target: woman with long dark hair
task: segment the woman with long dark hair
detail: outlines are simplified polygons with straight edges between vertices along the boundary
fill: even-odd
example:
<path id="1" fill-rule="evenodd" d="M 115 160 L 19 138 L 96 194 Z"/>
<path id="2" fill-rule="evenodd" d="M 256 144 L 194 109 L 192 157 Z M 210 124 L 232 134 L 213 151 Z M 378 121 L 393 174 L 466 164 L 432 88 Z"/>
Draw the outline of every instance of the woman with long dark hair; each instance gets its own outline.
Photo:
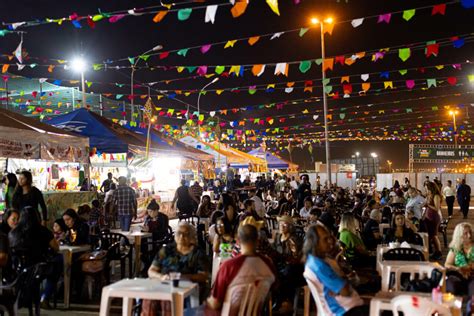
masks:
<path id="1" fill-rule="evenodd" d="M 59 251 L 59 246 L 54 237 L 53 233 L 41 224 L 36 210 L 31 207 L 25 207 L 20 212 L 20 217 L 17 225 L 9 234 L 9 242 L 14 264 L 20 264 L 23 266 L 31 266 L 45 260 L 50 248 L 55 252 Z"/>
<path id="2" fill-rule="evenodd" d="M 442 199 L 440 191 L 437 185 L 433 182 L 427 182 L 425 186 L 427 190 L 426 206 L 426 210 L 423 216 L 422 221 L 428 234 L 430 242 L 434 243 L 433 244 L 434 251 L 431 255 L 430 259 L 435 260 L 440 260 L 442 256 L 441 249 L 441 244 L 438 235 L 439 227 L 442 219 L 441 216 L 441 203 Z"/>
<path id="3" fill-rule="evenodd" d="M 5 194 L 5 204 L 7 209 L 13 208 L 12 207 L 13 196 L 18 185 L 18 181 L 16 175 L 12 173 L 8 173 L 5 178 L 6 191 Z"/>
<path id="4" fill-rule="evenodd" d="M 75 210 L 71 209 L 67 209 L 63 214 L 63 219 L 68 229 L 66 233 L 66 237 L 65 239 L 67 244 L 74 245 L 83 245 L 89 243 L 89 227 L 85 221 L 79 217 Z"/>
<path id="5" fill-rule="evenodd" d="M 48 219 L 48 213 L 46 205 L 42 194 L 40 190 L 36 187 L 32 186 L 33 180 L 31 172 L 27 171 L 21 171 L 18 181 L 18 186 L 13 196 L 12 205 L 14 209 L 21 210 L 26 207 L 30 207 L 29 210 L 35 210 L 37 215 L 39 216 L 38 207 L 42 208 L 41 209 L 41 213 L 42 217 L 40 217 L 41 222 L 44 226 Z"/>

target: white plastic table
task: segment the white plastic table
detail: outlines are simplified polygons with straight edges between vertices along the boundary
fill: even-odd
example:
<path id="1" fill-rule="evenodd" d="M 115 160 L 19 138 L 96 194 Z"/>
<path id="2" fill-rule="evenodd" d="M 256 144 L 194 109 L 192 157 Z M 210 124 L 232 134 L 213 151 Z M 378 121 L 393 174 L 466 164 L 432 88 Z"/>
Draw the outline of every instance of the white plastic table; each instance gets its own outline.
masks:
<path id="1" fill-rule="evenodd" d="M 380 276 L 383 272 L 384 261 L 383 258 L 383 254 L 387 252 L 391 249 L 393 249 L 388 246 L 384 246 L 379 244 L 378 246 L 377 244 L 376 259 L 376 269 Z M 429 261 L 429 254 L 428 249 L 426 249 L 422 246 L 416 245 L 412 245 L 411 243 L 410 248 L 420 250 L 424 255 L 426 261 Z"/>
<path id="2" fill-rule="evenodd" d="M 74 253 L 86 252 L 90 250 L 90 245 L 86 245 L 72 246 L 62 245 L 59 247 L 59 251 L 63 256 L 64 265 L 63 263 L 64 273 L 64 307 L 69 309 L 70 303 L 70 289 L 71 277 L 72 257 Z"/>
<path id="3" fill-rule="evenodd" d="M 391 311 L 392 309 L 391 300 L 395 297 L 399 295 L 411 295 L 431 299 L 431 293 L 407 292 L 394 292 L 396 291 L 388 292 L 383 292 L 381 291 L 376 294 L 374 298 L 371 299 L 370 306 L 370 316 L 380 316 L 380 311 Z M 454 300 L 449 303 L 442 303 L 451 309 L 452 315 L 461 315 L 462 301 L 462 297 L 455 297 Z"/>
<path id="4" fill-rule="evenodd" d="M 172 287 L 171 281 L 164 281 L 153 279 L 136 278 L 134 279 L 124 279 L 108 286 L 104 287 L 102 291 L 100 310 L 100 316 L 105 316 L 109 315 L 110 304 L 113 297 L 123 297 L 122 310 L 122 316 L 129 316 L 131 313 L 134 299 L 144 299 L 170 301 L 172 308 L 172 315 L 177 316 L 182 316 L 184 312 L 184 299 L 191 296 L 191 307 L 197 307 L 199 304 L 199 291 L 197 283 L 181 280 L 178 287 Z"/>
<path id="5" fill-rule="evenodd" d="M 140 255 L 141 257 L 141 243 L 142 239 L 150 238 L 152 237 L 152 233 L 146 232 L 140 232 L 122 231 L 118 229 L 119 230 L 111 230 L 111 232 L 116 233 L 118 233 L 124 235 L 130 242 L 130 243 L 134 244 L 134 276 L 138 276 L 140 272 L 141 260 Z"/>

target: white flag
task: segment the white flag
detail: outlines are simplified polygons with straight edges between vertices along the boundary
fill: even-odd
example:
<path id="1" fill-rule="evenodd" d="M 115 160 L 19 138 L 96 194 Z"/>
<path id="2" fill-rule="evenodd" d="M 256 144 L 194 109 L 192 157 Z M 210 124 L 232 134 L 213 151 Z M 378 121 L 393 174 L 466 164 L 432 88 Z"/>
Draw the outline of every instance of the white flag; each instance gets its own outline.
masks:
<path id="1" fill-rule="evenodd" d="M 364 18 L 361 18 L 357 19 L 352 20 L 352 22 L 351 23 L 354 28 L 356 28 L 361 25 L 362 25 L 362 24 L 364 20 Z"/>
<path id="2" fill-rule="evenodd" d="M 16 57 L 20 64 L 22 64 L 22 42 L 21 40 L 18 46 L 14 52 L 15 57 Z"/>
<path id="3" fill-rule="evenodd" d="M 212 22 L 210 23 L 214 24 L 216 12 L 218 7 L 218 5 L 209 5 L 208 7 L 207 5 L 205 16 L 205 23 Z"/>
<path id="4" fill-rule="evenodd" d="M 275 70 L 274 74 L 277 75 L 282 74 L 286 76 L 288 76 L 288 64 L 286 63 L 279 63 L 275 66 Z"/>
<path id="5" fill-rule="evenodd" d="M 22 69 L 27 65 L 18 64 L 17 62 L 18 71 L 24 70 Z"/>
<path id="6" fill-rule="evenodd" d="M 292 87 L 288 87 L 286 88 L 285 89 L 285 93 L 291 93 L 292 92 L 294 88 Z"/>
<path id="7" fill-rule="evenodd" d="M 363 81 L 367 81 L 369 78 L 369 74 L 363 74 L 362 73 L 361 78 Z"/>
<path id="8" fill-rule="evenodd" d="M 276 39 L 274 38 L 279 38 L 283 33 L 284 35 L 284 32 L 277 32 L 279 33 L 274 33 L 270 39 L 271 40 Z"/>

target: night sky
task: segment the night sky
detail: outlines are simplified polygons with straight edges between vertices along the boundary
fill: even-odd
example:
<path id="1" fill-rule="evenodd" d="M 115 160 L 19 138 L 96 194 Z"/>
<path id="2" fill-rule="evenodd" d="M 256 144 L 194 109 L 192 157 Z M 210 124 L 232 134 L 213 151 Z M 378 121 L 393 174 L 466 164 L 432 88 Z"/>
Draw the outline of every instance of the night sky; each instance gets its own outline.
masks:
<path id="1" fill-rule="evenodd" d="M 329 98 L 329 109 L 334 113 L 329 129 L 340 131 L 342 137 L 356 136 L 361 128 L 375 136 L 389 136 L 404 130 L 411 135 L 413 129 L 430 131 L 434 126 L 448 132 L 453 123 L 444 106 L 461 105 L 457 124 L 467 133 L 462 136 L 463 144 L 473 144 L 474 84 L 468 82 L 467 75 L 473 75 L 474 9 L 463 9 L 459 3 L 448 4 L 445 15 L 431 15 L 431 6 L 447 1 L 351 0 L 302 1 L 296 6 L 292 0 L 279 0 L 280 17 L 273 13 L 264 1 L 252 0 L 242 17 L 232 18 L 229 4 L 218 8 L 214 24 L 204 22 L 205 9 L 195 9 L 187 21 L 178 21 L 175 13 L 169 13 L 159 24 L 152 21 L 154 14 L 135 17 L 125 17 L 116 23 L 100 20 L 92 30 L 84 20 L 80 30 L 67 21 L 63 25 L 51 24 L 20 28 L 25 31 L 23 47 L 31 57 L 71 60 L 73 56 L 82 54 L 94 64 L 137 56 L 159 44 L 163 46 L 163 52 L 253 36 L 309 27 L 310 16 L 333 17 L 337 23 L 332 35 L 326 35 L 326 56 L 332 57 L 391 48 L 382 60 L 373 63 L 368 56 L 350 66 L 335 65 L 328 73 L 334 92 L 339 91 L 340 99 Z M 304 81 L 298 84 L 300 88 L 289 94 L 280 89 L 272 93 L 261 91 L 249 96 L 248 88 L 242 88 L 240 93 L 224 92 L 221 96 L 211 91 L 201 97 L 201 112 L 232 108 L 253 107 L 248 111 L 230 112 L 226 115 L 215 114 L 224 122 L 255 118 L 285 117 L 284 122 L 274 118 L 274 124 L 263 126 L 247 122 L 244 128 L 236 125 L 235 129 L 259 129 L 300 126 L 299 130 L 288 129 L 278 143 L 268 141 L 268 147 L 288 159 L 287 139 L 291 138 L 294 145 L 304 147 L 294 149 L 292 157 L 295 162 L 310 168 L 313 160 L 324 160 L 324 140 L 320 143 L 323 122 L 321 95 L 321 67 L 313 63 L 311 69 L 303 75 L 298 69 L 298 64 L 291 64 L 288 77 L 273 75 L 275 66 L 268 66 L 262 77 L 255 77 L 247 69 L 242 77 L 223 77 L 209 88 L 211 90 Z M 276 39 L 262 38 L 252 47 L 245 42 L 237 42 L 233 48 L 223 49 L 223 45 L 213 47 L 205 54 L 191 49 L 185 58 L 174 54 L 163 60 L 154 55 L 140 66 L 183 66 L 264 64 L 319 59 L 321 55 L 319 28 L 312 28 L 301 38 L 296 31 Z M 75 12 L 80 16 L 90 14 L 123 10 L 159 5 L 158 1 L 16 0 L 1 0 L 0 5 L 0 21 L 8 23 L 69 16 Z M 377 151 L 382 162 L 392 159 L 394 168 L 407 168 L 409 141 L 362 141 L 353 140 L 332 142 L 332 158 L 346 158 L 359 151 L 363 157 Z M 112 83 L 130 83 L 130 69 L 87 71 L 87 81 L 111 83 L 107 84 L 93 84 L 89 91 L 96 93 L 130 94 L 129 87 L 119 88 Z M 151 82 L 196 76 L 185 71 L 180 74 L 174 69 L 142 69 L 135 73 L 136 82 Z M 46 77 L 67 80 L 78 80 L 77 75 L 58 68 L 51 75 L 44 66 L 18 71 L 12 66 L 9 73 L 35 78 Z M 213 79 L 203 77 L 156 84 L 152 87 L 158 90 L 198 90 Z M 185 103 L 165 98 L 160 101 L 154 100 L 156 106 L 186 110 L 185 102 L 193 109 L 197 103 L 197 94 L 176 96 Z M 392 14 L 390 23 L 377 23 L 377 17 L 381 14 L 422 7 L 409 22 L 403 20 L 400 12 Z M 1 54 L 11 54 L 20 42 L 17 34 L 8 34 L 0 39 Z M 438 55 L 427 58 L 419 47 L 429 41 L 443 39 Z M 342 98 L 341 76 L 351 76 L 353 91 L 350 98 Z M 359 75 L 370 73 L 371 90 L 364 96 L 358 96 L 362 81 Z M 404 63 L 398 56 L 398 49 L 414 43 L 411 57 Z M 228 3 L 223 1 L 208 1 L 200 3 L 180 4 L 176 8 L 194 7 Z M 438 87 L 422 90 L 422 83 L 431 78 L 439 78 Z M 240 142 L 232 141 L 237 147 L 248 151 L 261 143 L 260 138 L 256 143 L 249 140 L 244 148 Z M 461 48 L 454 48 L 450 38 L 461 34 L 465 41 Z M 359 28 L 353 28 L 350 23 L 352 19 L 371 16 Z M 303 92 L 303 82 L 311 79 L 315 85 L 312 93 Z M 176 119 L 160 118 L 162 124 L 182 125 L 185 121 Z M 433 66 L 461 63 L 461 70 L 448 66 L 438 71 Z M 285 103 L 282 109 L 264 107 L 259 110 L 258 105 Z M 404 82 L 409 79 L 417 81 L 414 90 L 407 89 Z M 383 87 L 384 81 L 392 81 L 397 89 L 390 90 Z M 446 78 L 457 76 L 457 85 L 446 84 Z M 312 160 L 306 145 L 311 141 L 314 147 Z M 128 59 L 111 65 L 130 66 Z M 380 77 L 380 72 L 390 71 L 389 79 Z M 148 90 L 138 87 L 136 94 L 145 94 Z M 290 103 L 300 99 L 308 99 L 308 102 Z M 402 69 L 410 69 L 406 75 L 399 73 Z M 433 106 L 437 106 L 440 111 L 432 111 Z M 223 132 L 233 127 L 222 127 Z M 145 100 L 135 100 L 142 105 Z M 355 118 L 365 117 L 364 122 Z"/>

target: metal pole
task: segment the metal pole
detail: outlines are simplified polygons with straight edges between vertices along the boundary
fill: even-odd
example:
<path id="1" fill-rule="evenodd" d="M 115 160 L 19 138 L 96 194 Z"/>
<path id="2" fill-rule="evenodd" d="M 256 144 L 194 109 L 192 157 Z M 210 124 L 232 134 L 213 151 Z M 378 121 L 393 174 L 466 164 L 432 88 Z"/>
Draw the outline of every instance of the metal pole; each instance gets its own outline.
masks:
<path id="1" fill-rule="evenodd" d="M 81 71 L 81 76 L 82 92 L 82 107 L 86 107 L 86 95 L 85 86 L 84 71 Z"/>
<path id="2" fill-rule="evenodd" d="M 6 108 L 7 110 L 9 105 L 9 101 L 8 98 L 9 100 L 8 91 L 8 81 L 5 81 L 6 98 Z"/>
<path id="3" fill-rule="evenodd" d="M 325 80 L 326 78 L 324 66 L 325 54 L 324 28 L 323 26 L 324 22 L 322 20 L 320 24 L 321 26 L 321 52 L 323 61 L 322 64 L 322 76 L 323 98 L 324 122 L 325 145 L 326 161 L 326 168 L 328 180 L 328 185 L 330 189 L 332 182 L 331 175 L 331 168 L 330 155 L 329 140 L 328 125 L 328 121 L 327 112 L 328 114 L 327 100 L 325 88 L 326 86 Z"/>
<path id="4" fill-rule="evenodd" d="M 130 98 L 131 106 L 131 112 L 130 121 L 133 121 L 134 109 L 134 75 L 136 63 L 138 63 L 139 57 L 136 62 L 132 67 L 131 76 L 131 94 Z"/>
<path id="5" fill-rule="evenodd" d="M 103 116 L 103 103 L 102 94 L 99 94 L 99 102 L 100 112 L 100 116 Z"/>
<path id="6" fill-rule="evenodd" d="M 75 110 L 75 88 L 76 87 L 72 88 L 72 102 L 73 110 Z"/>
<path id="7" fill-rule="evenodd" d="M 457 139 L 458 135 L 457 132 L 456 119 L 456 115 L 457 114 L 453 113 L 453 119 L 454 131 L 454 135 L 455 149 L 457 149 Z"/>
<path id="8" fill-rule="evenodd" d="M 39 105 L 41 108 L 42 104 L 42 83 L 40 80 L 39 85 L 39 91 L 40 89 L 39 97 L 40 95 L 39 100 Z"/>

